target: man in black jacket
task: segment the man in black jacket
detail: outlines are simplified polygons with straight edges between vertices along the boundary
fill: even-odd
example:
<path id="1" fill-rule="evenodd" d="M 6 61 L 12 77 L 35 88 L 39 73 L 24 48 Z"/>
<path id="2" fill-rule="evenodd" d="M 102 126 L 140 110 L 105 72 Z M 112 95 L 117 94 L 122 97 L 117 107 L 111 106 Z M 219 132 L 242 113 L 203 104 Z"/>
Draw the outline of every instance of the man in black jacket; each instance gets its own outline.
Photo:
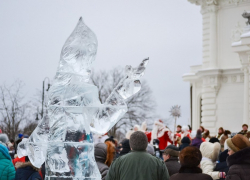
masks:
<path id="1" fill-rule="evenodd" d="M 179 153 L 179 151 L 177 151 L 178 148 L 172 145 L 170 145 L 164 150 L 163 154 L 163 158 L 166 166 L 168 170 L 170 176 L 179 172 L 181 166 L 179 162 L 178 163 L 179 157 L 178 159 Z"/>

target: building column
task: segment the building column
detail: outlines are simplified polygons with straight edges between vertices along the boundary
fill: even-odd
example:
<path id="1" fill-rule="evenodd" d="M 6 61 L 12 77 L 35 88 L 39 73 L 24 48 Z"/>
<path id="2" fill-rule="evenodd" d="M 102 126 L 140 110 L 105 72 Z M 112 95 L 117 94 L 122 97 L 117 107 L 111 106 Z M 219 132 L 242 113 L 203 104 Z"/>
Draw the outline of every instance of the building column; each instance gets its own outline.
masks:
<path id="1" fill-rule="evenodd" d="M 210 11 L 212 12 L 209 12 L 210 16 L 210 44 L 209 42 L 210 46 L 210 68 L 216 68 L 218 67 L 217 62 L 217 7 L 214 5 L 213 4 L 214 8 Z"/>
<path id="2" fill-rule="evenodd" d="M 244 124 L 248 124 L 249 122 L 249 71 L 248 66 L 244 66 L 243 68 L 244 74 L 244 101 L 243 122 Z"/>

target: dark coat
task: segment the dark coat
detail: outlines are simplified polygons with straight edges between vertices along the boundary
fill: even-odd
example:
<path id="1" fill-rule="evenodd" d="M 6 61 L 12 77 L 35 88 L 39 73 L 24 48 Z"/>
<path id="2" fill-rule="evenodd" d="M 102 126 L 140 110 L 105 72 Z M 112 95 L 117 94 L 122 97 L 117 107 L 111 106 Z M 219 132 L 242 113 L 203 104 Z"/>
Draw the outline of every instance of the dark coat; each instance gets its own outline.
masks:
<path id="1" fill-rule="evenodd" d="M 190 145 L 197 147 L 199 150 L 200 148 L 200 146 L 203 141 L 201 140 L 203 139 L 196 138 L 192 140 L 192 144 Z"/>
<path id="2" fill-rule="evenodd" d="M 125 155 L 131 151 L 130 144 L 129 145 L 129 140 L 127 139 L 123 141 L 122 144 L 122 150 L 119 155 L 120 156 L 121 156 Z"/>
<path id="3" fill-rule="evenodd" d="M 169 176 L 173 176 L 171 175 L 178 173 L 180 169 L 181 166 L 179 162 L 178 161 L 178 157 L 174 157 L 172 156 L 167 160 L 166 159 L 165 164 L 168 170 L 169 174 Z"/>
<path id="4" fill-rule="evenodd" d="M 95 151 L 94 149 L 95 158 L 97 165 L 102 177 L 102 180 L 105 180 L 107 173 L 109 169 L 109 167 L 105 164 L 107 153 L 107 148 L 106 144 L 102 143 L 99 143 L 95 145 Z"/>
<path id="5" fill-rule="evenodd" d="M 229 170 L 227 175 L 226 180 L 249 180 L 250 178 L 250 147 L 243 149 L 233 154 L 227 158 L 227 163 L 229 167 Z"/>
<path id="6" fill-rule="evenodd" d="M 145 151 L 131 151 L 131 152 L 127 154 L 120 157 L 114 161 L 110 167 L 109 171 L 107 175 L 106 180 L 169 180 L 169 176 L 168 171 L 163 161 L 153 156 Z"/>
<path id="7" fill-rule="evenodd" d="M 197 167 L 193 168 L 187 168 L 181 167 L 180 171 L 178 172 L 180 173 L 175 174 L 170 177 L 170 180 L 213 180 L 212 177 L 206 174 L 203 174 L 201 169 Z"/>
<path id="8" fill-rule="evenodd" d="M 17 162 L 15 166 L 17 170 L 16 169 L 16 173 L 15 180 L 42 180 L 42 178 L 39 173 L 38 170 L 40 170 L 36 168 L 29 162 L 24 162 L 26 163 L 21 162 Z"/>
<path id="9" fill-rule="evenodd" d="M 217 163 L 214 169 L 214 171 L 225 172 L 227 174 L 228 174 L 229 168 L 227 165 L 226 158 L 227 160 L 228 154 L 228 150 L 226 150 L 222 152 L 219 157 L 219 163 Z M 219 179 L 222 180 L 224 180 L 224 178 Z"/>

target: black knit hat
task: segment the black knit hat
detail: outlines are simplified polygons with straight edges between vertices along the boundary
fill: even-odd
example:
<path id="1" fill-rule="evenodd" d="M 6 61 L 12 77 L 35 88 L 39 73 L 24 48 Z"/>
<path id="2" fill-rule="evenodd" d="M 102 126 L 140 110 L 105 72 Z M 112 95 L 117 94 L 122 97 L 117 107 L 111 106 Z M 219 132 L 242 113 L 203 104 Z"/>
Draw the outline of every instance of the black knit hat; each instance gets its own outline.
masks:
<path id="1" fill-rule="evenodd" d="M 215 143 L 216 142 L 220 143 L 219 139 L 214 137 L 213 137 L 208 141 L 211 143 Z"/>
<path id="2" fill-rule="evenodd" d="M 200 164 L 202 157 L 202 155 L 200 151 L 197 147 L 191 146 L 187 146 L 189 147 L 184 148 L 180 153 L 179 157 L 180 163 L 182 167 L 186 167 L 191 168 L 196 167 Z"/>
<path id="3" fill-rule="evenodd" d="M 131 146 L 132 150 L 139 151 L 145 151 L 147 147 L 148 143 L 148 140 L 146 135 L 144 135 L 146 134 L 140 131 L 137 131 L 131 134 L 129 144 L 130 142 L 130 148 Z"/>

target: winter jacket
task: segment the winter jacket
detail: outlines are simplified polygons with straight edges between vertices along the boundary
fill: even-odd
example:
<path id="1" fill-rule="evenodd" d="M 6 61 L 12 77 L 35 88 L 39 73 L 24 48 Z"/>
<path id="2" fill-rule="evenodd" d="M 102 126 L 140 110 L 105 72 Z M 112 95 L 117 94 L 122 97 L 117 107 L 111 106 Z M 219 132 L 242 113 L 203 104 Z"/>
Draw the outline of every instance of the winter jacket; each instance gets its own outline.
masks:
<path id="1" fill-rule="evenodd" d="M 35 167 L 29 162 L 17 162 L 15 166 L 17 170 L 16 169 L 16 173 L 15 180 L 42 180 L 42 178 L 39 173 L 39 169 Z"/>
<path id="2" fill-rule="evenodd" d="M 95 149 L 94 154 L 95 154 L 95 158 L 97 165 L 102 177 L 102 180 L 105 180 L 107 173 L 109 169 L 109 167 L 105 164 L 107 153 L 107 148 L 106 144 L 102 143 L 99 143 L 95 145 Z"/>
<path id="3" fill-rule="evenodd" d="M 229 170 L 227 175 L 226 180 L 249 180 L 250 178 L 250 147 L 243 149 L 233 154 L 227 158 L 227 163 L 229 167 Z"/>
<path id="4" fill-rule="evenodd" d="M 219 163 L 217 163 L 214 169 L 214 171 L 225 172 L 227 174 L 228 174 L 229 166 L 228 168 L 226 160 L 228 156 L 228 150 L 226 150 L 222 152 L 219 157 Z M 224 178 L 219 179 L 222 180 L 224 180 Z"/>
<path id="5" fill-rule="evenodd" d="M 120 156 L 126 155 L 126 154 L 130 152 L 131 148 L 130 147 L 129 140 L 127 139 L 123 141 L 122 144 L 122 150 L 119 155 Z"/>
<path id="6" fill-rule="evenodd" d="M 211 159 L 205 158 L 203 157 L 200 165 L 203 172 L 204 173 L 209 175 L 215 180 L 219 179 L 219 171 L 214 171 L 215 165 L 217 165 L 213 162 L 212 161 Z"/>
<path id="7" fill-rule="evenodd" d="M 178 173 L 180 169 L 181 166 L 179 162 L 178 161 L 178 157 L 174 157 L 172 156 L 167 160 L 166 159 L 165 164 L 168 170 L 169 174 L 169 176 L 173 176 L 171 175 Z"/>
<path id="8" fill-rule="evenodd" d="M 192 140 L 191 146 L 194 146 L 198 148 L 199 149 L 202 142 L 203 142 L 202 139 L 201 139 L 196 138 Z"/>
<path id="9" fill-rule="evenodd" d="M 5 145 L 0 144 L 0 179 L 7 180 L 13 180 L 15 177 L 15 169 L 12 163 L 12 161 L 8 151 L 7 147 L 3 146 Z"/>
<path id="10" fill-rule="evenodd" d="M 132 151 L 126 155 L 120 157 L 114 161 L 110 167 L 109 171 L 107 175 L 106 180 L 169 180 L 169 176 L 168 171 L 163 161 L 151 155 L 145 151 Z"/>
<path id="11" fill-rule="evenodd" d="M 170 177 L 170 180 L 212 180 L 211 176 L 210 176 L 206 174 L 202 174 L 202 170 L 201 169 L 197 167 L 193 168 L 188 168 L 182 167 L 179 172 L 180 173 L 175 174 Z"/>

